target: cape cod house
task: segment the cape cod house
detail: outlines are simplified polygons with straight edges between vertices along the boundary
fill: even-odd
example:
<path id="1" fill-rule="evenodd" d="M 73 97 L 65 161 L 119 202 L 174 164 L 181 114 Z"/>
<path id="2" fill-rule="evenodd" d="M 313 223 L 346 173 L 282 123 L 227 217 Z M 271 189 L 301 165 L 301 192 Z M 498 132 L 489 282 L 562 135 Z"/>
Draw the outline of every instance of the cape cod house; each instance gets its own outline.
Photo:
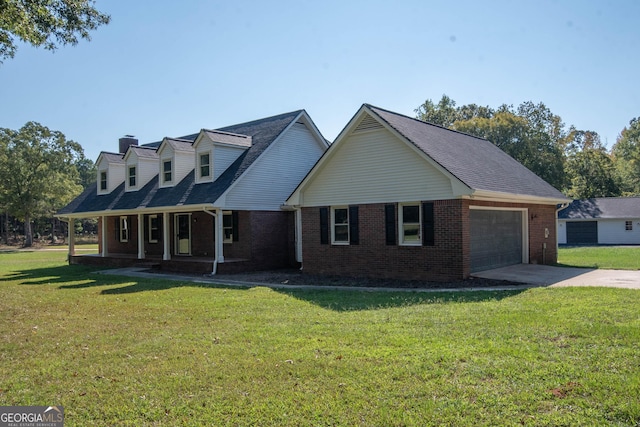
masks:
<path id="1" fill-rule="evenodd" d="M 608 197 L 572 201 L 567 208 L 560 211 L 558 223 L 558 244 L 569 245 L 640 245 L 640 197 Z"/>
<path id="2" fill-rule="evenodd" d="M 446 280 L 467 278 L 473 272 L 519 263 L 555 264 L 557 257 L 556 225 L 558 205 L 570 201 L 561 193 L 488 141 L 365 104 L 358 111 L 326 152 L 287 200 L 286 205 L 296 211 L 297 242 L 296 255 L 306 273 L 426 280 Z"/>
<path id="3" fill-rule="evenodd" d="M 211 273 L 256 270 L 289 266 L 295 263 L 294 244 L 294 213 L 281 209 L 283 203 L 327 148 L 328 144 L 305 111 L 302 110 L 213 130 L 203 129 L 198 133 L 178 138 L 165 138 L 160 142 L 138 146 L 136 140 L 128 136 L 121 139 L 119 153 L 102 152 L 97 161 L 97 182 L 55 215 L 69 221 L 81 218 L 97 217 L 99 225 L 99 255 L 75 255 L 73 232 L 69 236 L 69 262 L 116 266 L 145 263 L 157 264 L 161 269 Z"/>

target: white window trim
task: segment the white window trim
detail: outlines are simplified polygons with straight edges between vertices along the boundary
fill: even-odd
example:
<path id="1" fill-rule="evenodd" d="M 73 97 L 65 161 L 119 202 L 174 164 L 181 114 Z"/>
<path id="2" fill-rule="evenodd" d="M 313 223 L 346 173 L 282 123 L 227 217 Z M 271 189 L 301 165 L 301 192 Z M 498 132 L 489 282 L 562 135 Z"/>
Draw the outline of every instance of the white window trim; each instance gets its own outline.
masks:
<path id="1" fill-rule="evenodd" d="M 213 180 L 214 169 L 213 166 L 213 154 L 212 150 L 203 150 L 197 152 L 197 169 L 196 173 L 198 182 L 212 182 Z M 201 176 L 201 170 L 202 165 L 201 162 L 201 156 L 207 154 L 209 155 L 209 176 Z"/>
<path id="2" fill-rule="evenodd" d="M 108 179 L 109 177 L 108 170 L 102 170 L 98 171 L 98 183 L 99 191 L 105 193 L 103 192 L 108 192 L 109 187 L 109 183 Z M 102 187 L 102 177 L 103 173 L 105 177 L 104 183 L 106 184 L 104 190 Z"/>
<path id="3" fill-rule="evenodd" d="M 422 202 L 410 202 L 408 203 L 402 203 L 398 204 L 398 244 L 401 246 L 422 246 L 423 221 Z M 419 237 L 417 241 L 405 242 L 404 239 L 404 228 L 403 207 L 408 206 L 415 206 L 417 205 L 419 213 L 418 233 L 418 237 Z"/>
<path id="4" fill-rule="evenodd" d="M 128 188 L 137 188 L 138 182 L 138 170 L 137 165 L 128 165 L 127 168 L 127 184 Z M 135 183 L 136 184 L 132 185 L 131 184 L 131 179 L 133 176 Z M 134 173 L 132 176 L 131 174 L 131 169 L 134 169 Z"/>
<path id="5" fill-rule="evenodd" d="M 223 211 L 223 228 L 222 226 L 223 234 L 223 243 L 226 244 L 232 244 L 233 242 L 233 216 L 232 211 Z M 231 219 L 231 227 L 225 227 L 224 224 L 224 218 L 226 217 L 230 217 Z M 225 230 L 230 228 L 232 233 L 228 234 L 232 237 L 228 238 L 226 237 L 227 233 L 225 233 Z"/>
<path id="6" fill-rule="evenodd" d="M 120 221 L 119 236 L 119 240 L 121 243 L 125 243 L 129 241 L 129 237 L 130 231 L 128 225 L 128 217 L 126 216 L 120 216 L 119 221 Z"/>
<path id="7" fill-rule="evenodd" d="M 157 222 L 158 218 L 158 214 L 148 215 L 148 242 L 151 243 L 158 243 L 158 239 L 153 239 L 152 236 L 152 219 L 155 218 Z M 156 231 L 157 229 L 159 234 L 160 230 L 159 227 L 156 227 Z"/>
<path id="8" fill-rule="evenodd" d="M 330 221 L 331 233 L 331 245 L 350 245 L 350 228 L 349 207 L 347 206 L 331 206 L 331 217 Z M 346 210 L 347 214 L 347 224 L 346 222 L 347 230 L 347 241 L 336 241 L 335 236 L 335 210 L 342 210 L 342 209 Z M 344 225 L 343 223 L 339 225 Z"/>
<path id="9" fill-rule="evenodd" d="M 162 185 L 166 185 L 171 184 L 173 183 L 174 175 L 173 165 L 174 163 L 172 159 L 170 158 L 166 158 L 162 160 L 161 165 L 161 177 Z M 164 166 L 167 161 L 170 165 L 169 173 L 171 174 L 171 178 L 172 179 L 168 180 L 165 179 L 165 175 L 166 171 L 165 172 Z"/>

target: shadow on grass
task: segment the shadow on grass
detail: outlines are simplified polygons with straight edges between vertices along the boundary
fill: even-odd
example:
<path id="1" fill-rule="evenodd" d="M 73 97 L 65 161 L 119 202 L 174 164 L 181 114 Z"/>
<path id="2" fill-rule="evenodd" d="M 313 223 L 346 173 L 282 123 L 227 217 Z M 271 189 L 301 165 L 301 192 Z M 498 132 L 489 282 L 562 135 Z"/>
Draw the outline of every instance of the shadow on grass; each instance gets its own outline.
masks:
<path id="1" fill-rule="evenodd" d="M 504 299 L 518 294 L 526 290 L 490 291 L 464 291 L 448 292 L 444 291 L 422 292 L 400 290 L 396 292 L 388 291 L 317 289 L 273 289 L 274 292 L 327 309 L 338 311 L 370 310 L 424 304 L 469 303 Z M 214 289 L 231 289 L 239 291 L 247 291 L 251 286 L 230 286 L 202 280 L 192 281 L 96 274 L 98 270 L 94 267 L 69 265 L 46 268 L 35 268 L 14 273 L 0 278 L 0 281 L 19 281 L 21 285 L 28 286 L 58 284 L 60 289 L 67 290 L 108 287 L 99 291 L 101 295 L 120 295 L 151 291 L 159 291 L 184 287 L 190 287 Z M 74 284 L 69 282 L 83 282 Z"/>

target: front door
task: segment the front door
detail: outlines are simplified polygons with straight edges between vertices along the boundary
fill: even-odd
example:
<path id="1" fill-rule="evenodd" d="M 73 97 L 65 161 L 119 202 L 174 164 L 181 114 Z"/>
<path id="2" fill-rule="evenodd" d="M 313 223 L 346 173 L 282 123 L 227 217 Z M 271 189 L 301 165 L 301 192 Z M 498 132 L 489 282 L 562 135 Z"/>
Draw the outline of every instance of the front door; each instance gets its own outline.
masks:
<path id="1" fill-rule="evenodd" d="M 190 228 L 191 220 L 191 214 L 175 214 L 175 235 L 176 233 L 175 246 L 176 244 L 175 253 L 178 255 L 191 255 L 191 232 Z"/>

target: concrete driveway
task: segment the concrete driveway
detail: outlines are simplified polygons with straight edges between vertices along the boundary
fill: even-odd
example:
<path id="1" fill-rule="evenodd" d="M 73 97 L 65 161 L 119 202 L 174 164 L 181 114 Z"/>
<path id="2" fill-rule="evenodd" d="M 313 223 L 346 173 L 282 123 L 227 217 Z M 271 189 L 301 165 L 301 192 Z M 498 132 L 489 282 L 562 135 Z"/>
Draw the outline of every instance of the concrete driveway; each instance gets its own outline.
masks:
<path id="1" fill-rule="evenodd" d="M 589 286 L 612 287 L 632 289 L 640 289 L 640 271 L 612 270 L 560 267 L 530 264 L 520 264 L 471 274 L 475 277 L 515 282 L 541 286 L 563 287 L 570 286 Z"/>

